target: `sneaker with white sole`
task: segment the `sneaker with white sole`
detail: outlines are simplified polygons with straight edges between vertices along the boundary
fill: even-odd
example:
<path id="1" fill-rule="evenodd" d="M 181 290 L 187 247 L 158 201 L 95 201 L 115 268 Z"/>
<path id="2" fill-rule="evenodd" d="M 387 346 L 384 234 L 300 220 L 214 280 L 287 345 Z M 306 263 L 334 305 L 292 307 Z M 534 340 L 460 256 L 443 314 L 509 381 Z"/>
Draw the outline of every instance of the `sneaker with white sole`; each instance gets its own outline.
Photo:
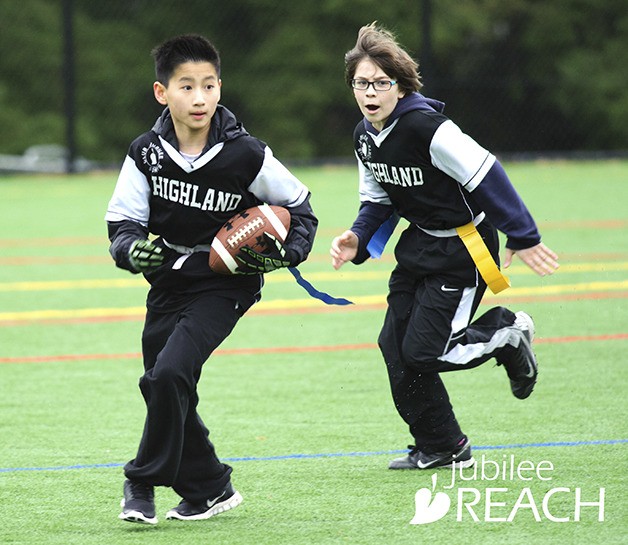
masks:
<path id="1" fill-rule="evenodd" d="M 154 487 L 138 481 L 128 479 L 124 481 L 123 492 L 124 496 L 121 502 L 122 511 L 118 518 L 124 521 L 147 524 L 157 524 L 158 521 L 155 514 L 154 493 Z"/>
<path id="2" fill-rule="evenodd" d="M 222 493 L 218 497 L 196 504 L 183 500 L 166 514 L 166 519 L 189 520 L 203 520 L 237 507 L 243 500 L 241 494 L 234 489 L 230 482 Z"/>
<path id="3" fill-rule="evenodd" d="M 450 451 L 443 451 L 432 453 L 422 453 L 416 446 L 410 445 L 410 452 L 406 455 L 392 460 L 389 464 L 389 469 L 420 469 L 451 468 L 455 462 L 456 467 L 468 468 L 474 465 L 475 461 L 471 453 L 471 446 L 468 439 L 464 437 L 455 448 Z"/>
<path id="4" fill-rule="evenodd" d="M 532 348 L 532 342 L 534 338 L 535 328 L 532 318 L 526 312 L 520 311 L 515 314 L 516 318 L 511 331 L 513 342 L 506 346 L 497 358 L 497 364 L 505 367 L 510 383 L 513 395 L 519 399 L 526 399 L 532 392 L 536 383 L 538 374 L 538 364 Z"/>

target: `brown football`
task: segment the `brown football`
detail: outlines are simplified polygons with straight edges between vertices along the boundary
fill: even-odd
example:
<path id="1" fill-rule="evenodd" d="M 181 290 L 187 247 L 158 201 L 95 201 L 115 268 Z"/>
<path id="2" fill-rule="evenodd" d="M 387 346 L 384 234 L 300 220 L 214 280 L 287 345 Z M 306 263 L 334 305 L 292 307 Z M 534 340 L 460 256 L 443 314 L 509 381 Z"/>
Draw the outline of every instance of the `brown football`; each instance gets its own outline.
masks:
<path id="1" fill-rule="evenodd" d="M 268 233 L 278 238 L 281 242 L 285 241 L 290 225 L 290 212 L 285 208 L 273 205 L 262 204 L 240 212 L 223 225 L 212 241 L 209 257 L 209 266 L 214 272 L 228 275 L 236 273 L 236 269 L 239 265 L 235 258 L 241 247 L 248 246 L 257 251 L 263 252 L 266 248 L 266 243 L 263 234 Z"/>

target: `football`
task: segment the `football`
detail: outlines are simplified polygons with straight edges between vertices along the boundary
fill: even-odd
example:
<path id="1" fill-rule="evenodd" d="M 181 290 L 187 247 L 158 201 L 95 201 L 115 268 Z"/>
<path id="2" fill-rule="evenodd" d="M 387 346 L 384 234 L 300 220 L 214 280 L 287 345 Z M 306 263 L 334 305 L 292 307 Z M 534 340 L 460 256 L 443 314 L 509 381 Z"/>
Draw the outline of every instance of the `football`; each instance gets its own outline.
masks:
<path id="1" fill-rule="evenodd" d="M 274 236 L 282 242 L 286 239 L 290 225 L 290 212 L 285 208 L 273 205 L 262 204 L 240 212 L 223 225 L 212 241 L 209 257 L 209 266 L 215 272 L 221 274 L 235 274 L 239 263 L 234 259 L 242 246 L 248 246 L 259 252 L 263 252 L 266 248 L 266 242 L 262 234 L 267 233 Z"/>

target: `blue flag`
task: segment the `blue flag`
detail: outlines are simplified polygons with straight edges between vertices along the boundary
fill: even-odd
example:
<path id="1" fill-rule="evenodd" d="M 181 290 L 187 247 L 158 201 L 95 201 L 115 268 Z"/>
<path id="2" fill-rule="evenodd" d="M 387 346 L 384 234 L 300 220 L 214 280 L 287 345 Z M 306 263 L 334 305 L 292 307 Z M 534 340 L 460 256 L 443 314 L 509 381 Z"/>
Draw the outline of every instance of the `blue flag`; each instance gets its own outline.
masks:
<path id="1" fill-rule="evenodd" d="M 317 290 L 313 285 L 303 278 L 301 274 L 296 267 L 289 267 L 288 269 L 295 278 L 298 284 L 306 290 L 311 297 L 318 299 L 329 305 L 349 305 L 354 303 L 344 298 L 335 298 L 326 293 Z"/>
<path id="2" fill-rule="evenodd" d="M 381 257 L 385 246 L 390 237 L 391 237 L 400 218 L 397 213 L 393 213 L 378 229 L 367 244 L 367 249 L 372 258 L 377 259 Z"/>

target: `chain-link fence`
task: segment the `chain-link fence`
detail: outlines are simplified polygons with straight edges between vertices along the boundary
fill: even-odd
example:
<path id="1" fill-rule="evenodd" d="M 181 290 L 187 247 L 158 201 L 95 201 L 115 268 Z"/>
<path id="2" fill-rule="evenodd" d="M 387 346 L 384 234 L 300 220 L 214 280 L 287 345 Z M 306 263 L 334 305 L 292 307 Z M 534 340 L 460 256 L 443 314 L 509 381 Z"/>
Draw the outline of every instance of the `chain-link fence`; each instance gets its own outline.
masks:
<path id="1" fill-rule="evenodd" d="M 533 0 L 394 0 L 302 0 L 298 2 L 271 0 L 218 1 L 214 0 L 110 0 L 103 2 L 83 0 L 0 0 L 0 43 L 3 53 L 0 60 L 0 154 L 21 155 L 28 149 L 32 160 L 70 148 L 75 168 L 89 168 L 92 163 L 119 164 L 131 140 L 149 128 L 161 109 L 152 96 L 153 66 L 150 51 L 158 43 L 178 33 L 202 33 L 215 43 L 222 55 L 222 104 L 233 110 L 249 131 L 267 142 L 283 159 L 308 160 L 351 158 L 351 133 L 360 116 L 343 78 L 343 54 L 354 45 L 358 28 L 375 20 L 391 30 L 420 63 L 425 94 L 447 102 L 445 113 L 487 148 L 498 153 L 613 151 L 628 150 L 628 15 L 622 0 L 556 0 L 550 3 Z"/>

